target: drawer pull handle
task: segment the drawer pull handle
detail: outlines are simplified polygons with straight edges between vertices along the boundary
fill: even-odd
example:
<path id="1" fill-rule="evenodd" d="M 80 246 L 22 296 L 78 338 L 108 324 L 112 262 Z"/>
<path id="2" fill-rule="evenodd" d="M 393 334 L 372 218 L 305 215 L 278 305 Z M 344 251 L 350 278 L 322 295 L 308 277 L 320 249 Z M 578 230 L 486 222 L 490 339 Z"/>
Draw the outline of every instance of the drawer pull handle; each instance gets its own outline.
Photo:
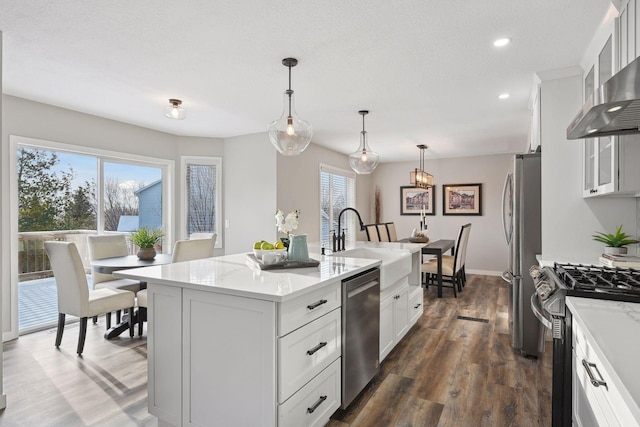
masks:
<path id="1" fill-rule="evenodd" d="M 321 299 L 321 300 L 313 304 L 308 305 L 307 308 L 307 309 L 312 310 L 328 302 L 327 300 Z"/>
<path id="2" fill-rule="evenodd" d="M 608 389 L 606 382 L 600 379 L 596 379 L 590 367 L 594 367 L 601 379 L 603 377 L 602 376 L 597 368 L 596 364 L 589 362 L 585 359 L 583 359 L 582 364 L 586 371 L 590 381 L 592 385 L 596 387 L 603 386 Z"/>
<path id="3" fill-rule="evenodd" d="M 312 413 L 327 399 L 327 396 L 325 394 L 324 396 L 320 396 L 319 400 L 312 405 L 311 407 L 307 408 L 307 413 L 311 414 Z"/>
<path id="4" fill-rule="evenodd" d="M 312 355 L 327 345 L 327 342 L 320 342 L 319 344 L 310 350 L 306 351 L 308 355 Z"/>
<path id="5" fill-rule="evenodd" d="M 414 308 L 414 309 L 418 309 L 421 305 L 419 302 Z"/>

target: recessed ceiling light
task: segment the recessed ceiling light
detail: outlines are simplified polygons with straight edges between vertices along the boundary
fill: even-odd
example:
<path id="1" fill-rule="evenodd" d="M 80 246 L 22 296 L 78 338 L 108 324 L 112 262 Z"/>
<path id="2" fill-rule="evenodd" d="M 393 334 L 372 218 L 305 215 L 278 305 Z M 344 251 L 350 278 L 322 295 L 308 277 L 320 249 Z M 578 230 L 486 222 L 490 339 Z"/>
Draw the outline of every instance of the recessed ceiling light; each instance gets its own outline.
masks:
<path id="1" fill-rule="evenodd" d="M 617 106 L 613 107 L 607 110 L 607 112 L 614 112 L 619 110 L 622 109 L 622 106 Z"/>
<path id="2" fill-rule="evenodd" d="M 495 40 L 494 43 L 493 43 L 495 47 L 503 47 L 510 43 L 512 39 L 508 38 L 502 38 Z"/>
<path id="3" fill-rule="evenodd" d="M 498 98 L 504 100 L 504 99 L 508 99 L 510 96 L 511 95 L 507 93 L 503 93 L 498 96 Z"/>

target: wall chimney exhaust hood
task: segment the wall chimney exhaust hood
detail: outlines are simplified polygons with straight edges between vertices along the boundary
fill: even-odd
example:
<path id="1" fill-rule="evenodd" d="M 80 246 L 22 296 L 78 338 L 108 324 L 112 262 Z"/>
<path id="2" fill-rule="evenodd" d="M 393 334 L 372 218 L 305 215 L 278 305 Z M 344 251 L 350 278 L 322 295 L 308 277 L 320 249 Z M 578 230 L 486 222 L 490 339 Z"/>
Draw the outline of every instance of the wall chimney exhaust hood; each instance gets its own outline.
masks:
<path id="1" fill-rule="evenodd" d="M 591 138 L 614 135 L 636 134 L 640 133 L 640 58 L 637 58 L 599 87 L 587 101 L 578 114 L 573 120 L 567 129 L 567 139 Z"/>

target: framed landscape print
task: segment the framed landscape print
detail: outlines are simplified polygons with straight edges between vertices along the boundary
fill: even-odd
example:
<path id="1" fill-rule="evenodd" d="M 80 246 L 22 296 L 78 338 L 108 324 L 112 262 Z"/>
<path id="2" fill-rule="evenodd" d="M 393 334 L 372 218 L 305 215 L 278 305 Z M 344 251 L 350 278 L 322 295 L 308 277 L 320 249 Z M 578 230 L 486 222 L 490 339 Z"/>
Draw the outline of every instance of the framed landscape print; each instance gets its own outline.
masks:
<path id="1" fill-rule="evenodd" d="M 481 195 L 482 184 L 451 184 L 443 185 L 443 215 L 482 215 L 482 193 Z"/>
<path id="2" fill-rule="evenodd" d="M 426 189 L 409 186 L 401 186 L 401 215 L 435 215 L 434 201 L 435 201 L 434 192 L 435 194 L 435 188 Z"/>

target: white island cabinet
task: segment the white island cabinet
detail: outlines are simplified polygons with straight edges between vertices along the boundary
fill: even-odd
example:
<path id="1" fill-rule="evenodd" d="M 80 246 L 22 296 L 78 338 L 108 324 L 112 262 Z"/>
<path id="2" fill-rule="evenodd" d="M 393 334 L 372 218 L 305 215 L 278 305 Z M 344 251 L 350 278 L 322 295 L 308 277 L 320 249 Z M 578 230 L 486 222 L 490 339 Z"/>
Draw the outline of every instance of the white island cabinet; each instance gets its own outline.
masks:
<path id="1" fill-rule="evenodd" d="M 640 369 L 638 369 L 638 355 L 640 351 L 640 304 L 587 298 L 567 297 L 566 303 L 572 314 L 573 355 L 572 414 L 574 426 L 580 427 L 597 425 L 627 427 L 640 426 Z"/>
<path id="2" fill-rule="evenodd" d="M 341 403 L 341 281 L 378 265 L 380 260 L 311 256 L 322 261 L 317 268 L 264 271 L 247 266 L 245 254 L 240 254 L 118 272 L 118 276 L 142 280 L 148 283 L 148 366 L 149 412 L 158 417 L 160 426 L 323 426 Z"/>

